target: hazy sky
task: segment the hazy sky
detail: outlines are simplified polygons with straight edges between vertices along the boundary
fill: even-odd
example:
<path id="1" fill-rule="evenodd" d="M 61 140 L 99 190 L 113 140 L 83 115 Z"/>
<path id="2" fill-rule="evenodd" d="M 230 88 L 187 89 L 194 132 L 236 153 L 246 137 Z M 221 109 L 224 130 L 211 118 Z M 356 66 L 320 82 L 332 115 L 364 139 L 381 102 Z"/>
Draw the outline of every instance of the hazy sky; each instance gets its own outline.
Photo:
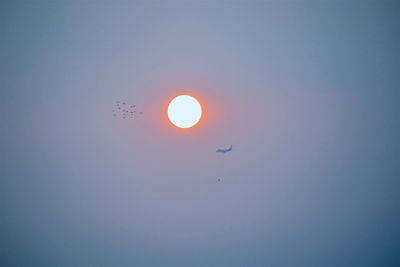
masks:
<path id="1" fill-rule="evenodd" d="M 400 229 L 399 95 L 400 83 L 400 4 L 396 1 L 231 1 L 1 1 L 0 8 L 0 266 L 382 266 L 399 265 Z M 189 130 L 174 129 L 165 117 L 168 100 L 182 92 L 197 96 L 206 111 L 199 125 Z M 131 121 L 113 117 L 111 112 L 117 100 L 137 105 L 144 115 Z M 218 149 L 233 144 L 233 151 L 225 154 L 214 152 Z"/>

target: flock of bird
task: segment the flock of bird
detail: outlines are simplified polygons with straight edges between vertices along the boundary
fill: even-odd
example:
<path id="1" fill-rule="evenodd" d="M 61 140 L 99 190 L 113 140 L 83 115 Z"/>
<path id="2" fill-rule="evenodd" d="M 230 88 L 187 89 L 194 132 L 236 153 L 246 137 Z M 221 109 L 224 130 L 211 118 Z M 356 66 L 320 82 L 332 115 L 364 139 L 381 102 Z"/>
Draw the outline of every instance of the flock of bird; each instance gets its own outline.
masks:
<path id="1" fill-rule="evenodd" d="M 121 117 L 124 119 L 132 119 L 143 114 L 140 110 L 140 112 L 137 112 L 136 107 L 136 105 L 132 105 L 125 103 L 127 102 L 116 101 L 115 108 L 112 110 L 113 116 L 117 117 Z"/>

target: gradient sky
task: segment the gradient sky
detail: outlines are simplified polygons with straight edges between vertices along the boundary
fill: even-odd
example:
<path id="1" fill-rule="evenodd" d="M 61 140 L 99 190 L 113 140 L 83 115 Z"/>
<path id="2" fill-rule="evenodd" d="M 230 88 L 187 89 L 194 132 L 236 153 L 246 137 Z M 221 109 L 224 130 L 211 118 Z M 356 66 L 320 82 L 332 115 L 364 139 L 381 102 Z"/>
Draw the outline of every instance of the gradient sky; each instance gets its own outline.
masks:
<path id="1" fill-rule="evenodd" d="M 1 1 L 0 8 L 0 266 L 383 266 L 400 265 L 400 172 L 399 168 L 400 4 L 395 1 L 85 1 Z M 205 108 L 205 115 L 197 126 L 188 130 L 174 129 L 165 117 L 168 100 L 181 93 L 193 94 Z M 117 100 L 137 105 L 144 115 L 134 120 L 124 120 L 113 117 L 111 112 Z M 233 151 L 225 154 L 215 153 L 215 149 L 232 145 Z"/>

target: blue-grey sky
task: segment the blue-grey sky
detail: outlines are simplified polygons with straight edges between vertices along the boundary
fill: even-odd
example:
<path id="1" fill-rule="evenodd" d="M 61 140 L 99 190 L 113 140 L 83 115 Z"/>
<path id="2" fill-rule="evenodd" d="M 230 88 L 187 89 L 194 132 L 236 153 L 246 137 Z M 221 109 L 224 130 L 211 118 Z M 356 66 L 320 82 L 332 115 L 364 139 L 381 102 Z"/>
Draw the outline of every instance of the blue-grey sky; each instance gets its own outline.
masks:
<path id="1" fill-rule="evenodd" d="M 394 1 L 41 1 L 1 1 L 0 6 L 0 266 L 395 266 L 400 264 L 399 100 L 400 78 L 400 4 Z M 174 129 L 165 117 L 166 103 L 180 92 L 197 96 L 206 111 L 200 124 L 189 130 Z M 117 99 L 136 105 L 144 114 L 132 121 L 113 117 L 111 112 Z M 215 152 L 217 148 L 228 147 L 233 144 L 233 151 L 225 154 Z"/>

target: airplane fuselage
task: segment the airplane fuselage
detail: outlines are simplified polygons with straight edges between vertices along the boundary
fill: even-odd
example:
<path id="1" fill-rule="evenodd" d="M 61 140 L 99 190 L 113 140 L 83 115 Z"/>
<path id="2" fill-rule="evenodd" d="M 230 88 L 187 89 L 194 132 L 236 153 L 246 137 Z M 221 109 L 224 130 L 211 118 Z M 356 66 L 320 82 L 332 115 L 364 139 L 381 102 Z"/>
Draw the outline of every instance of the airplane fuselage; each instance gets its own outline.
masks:
<path id="1" fill-rule="evenodd" d="M 230 152 L 232 149 L 232 145 L 227 149 L 217 149 L 216 152 L 219 153 L 223 153 Z"/>

